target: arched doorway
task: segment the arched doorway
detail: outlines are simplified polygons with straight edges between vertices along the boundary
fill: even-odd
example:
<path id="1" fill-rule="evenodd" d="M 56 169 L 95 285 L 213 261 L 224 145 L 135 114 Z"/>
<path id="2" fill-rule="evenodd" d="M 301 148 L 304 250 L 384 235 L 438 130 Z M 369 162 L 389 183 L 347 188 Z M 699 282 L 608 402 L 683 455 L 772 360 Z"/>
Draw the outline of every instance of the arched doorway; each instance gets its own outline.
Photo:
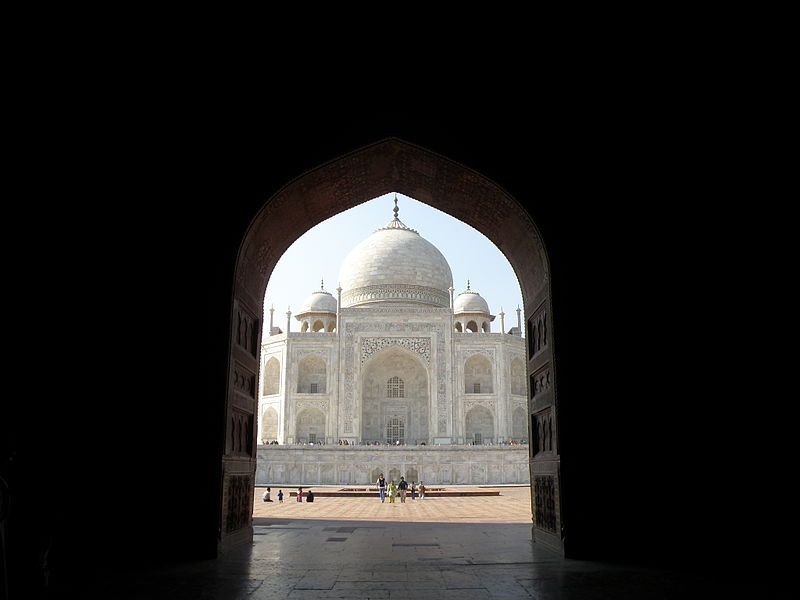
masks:
<path id="1" fill-rule="evenodd" d="M 472 408 L 466 413 L 465 430 L 467 441 L 477 445 L 485 443 L 492 443 L 495 437 L 494 434 L 495 429 L 494 418 L 490 410 L 483 406 L 477 405 Z"/>
<path id="2" fill-rule="evenodd" d="M 527 211 L 496 183 L 462 165 L 422 148 L 395 138 L 390 138 L 362 148 L 310 171 L 286 185 L 269 199 L 253 220 L 240 248 L 236 268 L 232 314 L 232 332 L 226 414 L 249 407 L 255 412 L 256 398 L 247 388 L 235 385 L 236 381 L 253 376 L 257 369 L 264 294 L 270 273 L 285 250 L 303 233 L 321 221 L 370 199 L 391 192 L 402 193 L 434 207 L 470 225 L 488 237 L 507 257 L 519 279 L 527 322 L 527 331 L 536 326 L 535 345 L 530 342 L 526 371 L 531 379 L 542 377 L 549 383 L 547 388 L 538 387 L 536 396 L 528 398 L 528 416 L 531 421 L 544 412 L 551 418 L 556 417 L 555 382 L 548 262 L 541 237 Z M 227 452 L 223 457 L 223 495 L 221 523 L 233 523 L 235 528 L 222 526 L 220 537 L 221 548 L 252 538 L 252 528 L 242 516 L 229 514 L 231 510 L 251 511 L 255 450 L 248 465 Z M 547 505 L 535 508 L 544 515 L 533 527 L 535 540 L 562 552 L 558 442 L 545 461 L 542 456 L 531 455 L 531 480 L 551 491 Z M 307 206 L 307 218 L 300 220 L 293 218 L 297 206 Z M 247 503 L 232 495 L 243 494 L 249 494 Z"/>
<path id="3" fill-rule="evenodd" d="M 416 443 L 429 441 L 429 378 L 423 363 L 411 353 L 395 345 L 384 349 L 369 359 L 363 369 L 361 409 L 363 433 L 363 440 L 367 442 L 394 443 Z"/>

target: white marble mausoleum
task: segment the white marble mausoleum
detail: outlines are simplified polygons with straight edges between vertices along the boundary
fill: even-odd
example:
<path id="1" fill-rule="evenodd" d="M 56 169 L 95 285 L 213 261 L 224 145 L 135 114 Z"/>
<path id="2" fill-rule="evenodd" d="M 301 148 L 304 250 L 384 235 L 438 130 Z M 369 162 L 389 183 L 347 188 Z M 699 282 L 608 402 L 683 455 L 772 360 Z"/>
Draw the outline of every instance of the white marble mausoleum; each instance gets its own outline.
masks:
<path id="1" fill-rule="evenodd" d="M 376 472 L 395 472 L 431 483 L 529 483 L 525 353 L 517 308 L 517 325 L 505 332 L 504 313 L 499 313 L 500 332 L 491 331 L 496 319 L 485 300 L 469 287 L 455 297 L 449 263 L 437 248 L 399 220 L 396 199 L 393 219 L 357 245 L 344 260 L 335 297 L 322 286 L 307 298 L 295 317 L 300 332 L 290 332 L 292 314 L 288 311 L 285 331 L 274 324 L 274 310 L 262 344 L 260 364 L 257 483 L 334 484 L 364 484 L 375 481 Z"/>

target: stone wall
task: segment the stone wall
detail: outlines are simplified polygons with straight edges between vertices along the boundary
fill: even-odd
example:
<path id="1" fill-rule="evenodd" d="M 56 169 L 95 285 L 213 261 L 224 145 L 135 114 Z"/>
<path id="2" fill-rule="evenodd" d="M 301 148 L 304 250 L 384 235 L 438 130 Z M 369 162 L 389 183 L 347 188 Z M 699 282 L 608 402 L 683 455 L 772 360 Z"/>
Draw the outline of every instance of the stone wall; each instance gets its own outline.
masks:
<path id="1" fill-rule="evenodd" d="M 458 484 L 491 484 L 512 483 L 529 484 L 530 478 L 528 467 L 528 446 L 431 446 L 427 447 L 345 446 L 259 445 L 257 453 L 256 485 L 363 485 L 374 483 L 379 473 L 396 480 L 402 475 L 409 481 L 423 481 L 429 485 Z"/>

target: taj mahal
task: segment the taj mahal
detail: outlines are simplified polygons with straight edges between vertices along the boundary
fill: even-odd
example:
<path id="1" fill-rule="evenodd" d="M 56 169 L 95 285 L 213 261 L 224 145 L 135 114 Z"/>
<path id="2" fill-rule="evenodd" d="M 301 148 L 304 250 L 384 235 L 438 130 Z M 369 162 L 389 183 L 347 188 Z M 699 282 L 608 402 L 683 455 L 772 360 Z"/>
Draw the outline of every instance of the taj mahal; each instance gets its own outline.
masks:
<path id="1" fill-rule="evenodd" d="M 390 478 L 438 484 L 529 483 L 525 350 L 518 308 L 516 325 L 506 330 L 503 311 L 493 316 L 486 300 L 469 286 L 456 296 L 450 266 L 440 250 L 400 220 L 396 197 L 392 220 L 351 249 L 341 266 L 336 296 L 323 287 L 308 296 L 297 313 L 287 312 L 286 329 L 275 325 L 273 308 L 262 340 L 259 384 L 257 484 L 365 484 L 374 482 L 381 471 Z M 293 316 L 299 331 L 290 331 Z M 499 321 L 499 332 L 491 331 Z"/>

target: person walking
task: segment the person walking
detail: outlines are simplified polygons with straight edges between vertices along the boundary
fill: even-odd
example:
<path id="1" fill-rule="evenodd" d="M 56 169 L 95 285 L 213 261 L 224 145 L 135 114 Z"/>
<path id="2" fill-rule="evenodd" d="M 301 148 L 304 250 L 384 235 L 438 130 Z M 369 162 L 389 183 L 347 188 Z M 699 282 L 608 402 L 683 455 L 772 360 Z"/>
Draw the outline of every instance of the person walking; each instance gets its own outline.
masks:
<path id="1" fill-rule="evenodd" d="M 420 492 L 420 500 L 424 499 L 426 490 L 426 487 L 425 487 L 423 482 L 420 482 L 419 490 Z"/>
<path id="2" fill-rule="evenodd" d="M 412 481 L 410 488 L 410 496 L 412 500 L 415 500 L 416 496 L 416 486 L 415 481 Z"/>
<path id="3" fill-rule="evenodd" d="M 278 495 L 277 495 L 279 503 L 283 503 L 284 494 L 283 494 L 282 490 L 283 489 L 279 490 Z"/>
<path id="4" fill-rule="evenodd" d="M 302 502 L 303 492 L 303 491 L 302 487 L 299 487 L 298 490 L 296 498 L 297 503 L 298 502 Z"/>
<path id="5" fill-rule="evenodd" d="M 408 485 L 403 476 L 401 476 L 398 485 L 400 500 L 401 503 L 405 503 Z"/>
<path id="6" fill-rule="evenodd" d="M 385 499 L 386 487 L 386 481 L 383 473 L 380 473 L 379 477 L 376 482 L 376 484 L 379 490 L 381 503 L 384 503 Z"/>
<path id="7" fill-rule="evenodd" d="M 389 500 L 390 504 L 395 502 L 395 497 L 397 493 L 397 487 L 393 480 L 391 480 L 388 486 L 388 490 Z"/>

